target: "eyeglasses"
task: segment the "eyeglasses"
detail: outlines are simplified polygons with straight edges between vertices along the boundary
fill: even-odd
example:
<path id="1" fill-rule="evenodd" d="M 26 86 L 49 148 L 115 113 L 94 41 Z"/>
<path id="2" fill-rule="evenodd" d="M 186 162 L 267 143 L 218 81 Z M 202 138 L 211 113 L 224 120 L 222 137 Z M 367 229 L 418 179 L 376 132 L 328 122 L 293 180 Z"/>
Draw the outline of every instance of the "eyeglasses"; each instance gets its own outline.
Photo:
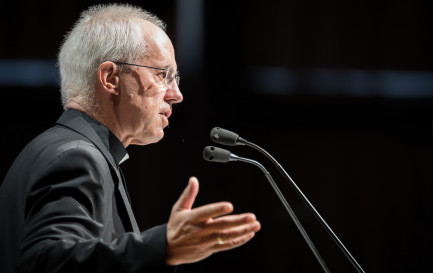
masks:
<path id="1" fill-rule="evenodd" d="M 166 72 L 164 76 L 164 81 L 167 87 L 170 87 L 173 82 L 173 79 L 176 83 L 178 87 L 179 86 L 180 80 L 180 75 L 171 68 L 165 69 L 167 68 L 160 68 L 142 65 L 128 63 L 122 62 L 114 62 L 115 64 L 122 65 L 129 65 L 133 66 L 149 68 L 157 70 L 165 71 Z"/>

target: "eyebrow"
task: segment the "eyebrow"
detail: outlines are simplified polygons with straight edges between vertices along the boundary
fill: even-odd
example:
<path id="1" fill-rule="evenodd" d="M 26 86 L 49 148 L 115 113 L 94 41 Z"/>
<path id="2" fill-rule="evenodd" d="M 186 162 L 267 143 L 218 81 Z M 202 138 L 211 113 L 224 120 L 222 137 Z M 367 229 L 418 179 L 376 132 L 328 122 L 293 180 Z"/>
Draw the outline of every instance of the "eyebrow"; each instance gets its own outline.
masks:
<path id="1" fill-rule="evenodd" d="M 170 70 L 170 69 L 173 70 L 174 74 L 174 76 L 179 75 L 179 73 L 180 75 L 179 70 L 176 69 L 175 72 L 172 66 L 171 65 L 167 65 L 165 66 L 164 67 L 164 68 Z"/>

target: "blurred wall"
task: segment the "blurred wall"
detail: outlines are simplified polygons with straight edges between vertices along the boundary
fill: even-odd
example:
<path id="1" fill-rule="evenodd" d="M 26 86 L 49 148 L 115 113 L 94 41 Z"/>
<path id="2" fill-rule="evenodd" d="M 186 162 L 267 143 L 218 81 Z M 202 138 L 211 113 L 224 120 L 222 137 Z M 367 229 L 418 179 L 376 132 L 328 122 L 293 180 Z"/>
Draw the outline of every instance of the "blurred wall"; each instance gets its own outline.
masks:
<path id="1" fill-rule="evenodd" d="M 156 14 L 168 23 L 167 32 L 182 55 L 177 57 L 182 78 L 180 86 L 185 98 L 181 105 L 176 106 L 164 139 L 160 143 L 143 147 L 127 147 L 131 157 L 123 166 L 137 219 L 142 229 L 165 222 L 175 201 L 192 174 L 202 182 L 196 205 L 225 200 L 233 202 L 236 212 L 252 211 L 258 216 L 263 228 L 250 243 L 235 250 L 217 254 L 199 263 L 179 267 L 178 272 L 323 272 L 259 169 L 242 163 L 214 164 L 203 161 L 201 154 L 204 146 L 210 145 L 209 132 L 215 125 L 232 130 L 267 149 L 283 166 L 367 272 L 431 272 L 433 268 L 431 244 L 433 175 L 432 169 L 433 65 L 432 47 L 433 5 L 431 1 L 275 1 L 214 1 L 180 0 L 176 1 L 130 1 Z M 1 179 L 19 152 L 29 140 L 53 124 L 62 112 L 57 85 L 49 80 L 44 83 L 7 82 L 14 74 L 26 79 L 33 74 L 31 69 L 12 69 L 6 61 L 54 61 L 63 36 L 86 7 L 104 1 L 10 1 L 10 8 L 1 10 L 0 22 L 4 25 L 0 47 L 0 74 L 7 76 L 0 84 L 3 153 L 1 157 Z M 233 153 L 259 160 L 269 169 L 322 255 L 332 272 L 356 272 L 292 189 L 262 156 L 244 147 L 233 147 Z M 193 23 L 186 21 L 189 16 Z"/>

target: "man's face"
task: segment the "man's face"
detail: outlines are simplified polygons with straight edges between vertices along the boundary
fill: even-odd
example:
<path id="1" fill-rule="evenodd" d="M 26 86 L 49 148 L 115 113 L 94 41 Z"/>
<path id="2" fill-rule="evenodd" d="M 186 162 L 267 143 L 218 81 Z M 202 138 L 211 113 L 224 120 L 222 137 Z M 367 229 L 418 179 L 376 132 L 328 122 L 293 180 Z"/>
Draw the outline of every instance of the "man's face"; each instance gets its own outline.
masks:
<path id="1" fill-rule="evenodd" d="M 172 104 L 181 102 L 183 97 L 178 87 L 174 80 L 170 85 L 165 84 L 164 77 L 167 72 L 150 68 L 129 66 L 129 70 L 121 73 L 120 78 L 120 95 L 118 99 L 118 104 L 116 116 L 119 117 L 119 124 L 123 133 L 123 143 L 127 145 L 132 144 L 144 145 L 157 142 L 163 138 L 164 134 L 163 130 L 169 123 L 168 119 L 172 112 Z M 143 28 L 145 36 L 152 37 L 148 42 L 148 56 L 137 61 L 136 64 L 161 68 L 170 68 L 177 71 L 173 46 L 170 40 L 164 32 L 152 24 L 143 21 Z"/>

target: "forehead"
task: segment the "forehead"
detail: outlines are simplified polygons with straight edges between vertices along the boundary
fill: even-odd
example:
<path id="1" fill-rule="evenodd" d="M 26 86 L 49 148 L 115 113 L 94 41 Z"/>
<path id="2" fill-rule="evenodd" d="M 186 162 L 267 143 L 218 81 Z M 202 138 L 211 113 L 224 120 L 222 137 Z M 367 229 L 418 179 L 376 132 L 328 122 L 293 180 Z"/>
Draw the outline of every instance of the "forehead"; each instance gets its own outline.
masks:
<path id="1" fill-rule="evenodd" d="M 165 32 L 155 25 L 147 21 L 141 20 L 140 24 L 141 26 L 147 49 L 146 59 L 156 65 L 163 67 L 171 67 L 176 70 L 176 64 L 175 59 L 174 48 L 169 38 Z"/>

